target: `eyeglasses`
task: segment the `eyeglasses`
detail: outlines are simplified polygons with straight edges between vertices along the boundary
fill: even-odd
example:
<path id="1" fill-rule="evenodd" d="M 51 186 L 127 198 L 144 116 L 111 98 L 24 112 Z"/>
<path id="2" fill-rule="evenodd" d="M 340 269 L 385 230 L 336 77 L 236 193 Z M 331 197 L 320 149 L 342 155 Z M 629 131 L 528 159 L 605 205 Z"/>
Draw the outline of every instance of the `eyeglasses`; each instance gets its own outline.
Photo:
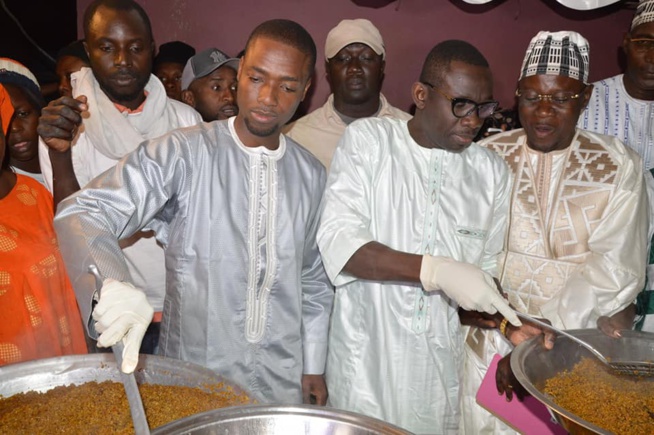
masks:
<path id="1" fill-rule="evenodd" d="M 648 38 L 636 38 L 632 39 L 630 38 L 629 40 L 635 51 L 640 53 L 644 53 L 654 49 L 654 39 Z"/>
<path id="2" fill-rule="evenodd" d="M 582 90 L 575 94 L 571 92 L 559 92 L 552 94 L 539 94 L 534 91 L 527 91 L 523 92 L 519 89 L 516 89 L 515 95 L 518 97 L 520 104 L 524 106 L 531 106 L 535 105 L 543 100 L 549 100 L 552 106 L 558 108 L 567 108 L 572 101 L 581 97 L 586 89 L 586 85 Z"/>
<path id="3" fill-rule="evenodd" d="M 490 101 L 479 103 L 466 98 L 452 97 L 446 94 L 430 83 L 423 81 L 421 83 L 428 86 L 440 94 L 451 102 L 451 106 L 452 114 L 457 118 L 464 118 L 476 111 L 477 115 L 480 119 L 484 119 L 492 115 L 499 106 L 499 102 L 495 101 Z"/>

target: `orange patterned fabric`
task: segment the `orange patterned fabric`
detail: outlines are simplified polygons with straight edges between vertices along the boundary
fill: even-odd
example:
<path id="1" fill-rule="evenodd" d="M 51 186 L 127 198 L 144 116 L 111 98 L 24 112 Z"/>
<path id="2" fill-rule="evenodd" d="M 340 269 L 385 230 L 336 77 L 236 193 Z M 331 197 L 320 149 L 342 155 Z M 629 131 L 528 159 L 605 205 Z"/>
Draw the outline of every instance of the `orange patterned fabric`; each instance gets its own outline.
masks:
<path id="1" fill-rule="evenodd" d="M 4 198 L 0 199 L 0 312 L 0 365 L 56 356 L 87 353 L 84 332 L 75 297 L 59 252 L 53 225 L 53 209 L 52 196 L 40 183 L 28 177 L 17 175 L 17 181 L 12 191 Z"/>
<path id="2" fill-rule="evenodd" d="M 14 110 L 13 106 L 11 102 L 10 97 L 5 88 L 0 84 L 0 114 L 2 129 L 2 133 L 6 136 L 8 129 L 9 125 L 13 116 Z"/>

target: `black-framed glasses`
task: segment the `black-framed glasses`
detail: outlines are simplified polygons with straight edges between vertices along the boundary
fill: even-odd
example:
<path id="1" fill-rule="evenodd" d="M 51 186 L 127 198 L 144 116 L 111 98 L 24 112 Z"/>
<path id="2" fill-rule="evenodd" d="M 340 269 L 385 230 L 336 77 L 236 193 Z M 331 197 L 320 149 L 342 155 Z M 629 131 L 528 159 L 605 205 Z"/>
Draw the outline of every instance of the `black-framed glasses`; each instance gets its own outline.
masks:
<path id="1" fill-rule="evenodd" d="M 477 115 L 481 120 L 491 116 L 499 106 L 499 102 L 495 101 L 494 100 L 480 103 L 474 101 L 466 98 L 452 97 L 443 92 L 429 82 L 423 81 L 420 82 L 428 86 L 433 90 L 437 92 L 450 101 L 451 103 L 452 114 L 458 118 L 464 118 L 476 111 Z"/>
<path id="2" fill-rule="evenodd" d="M 647 52 L 654 49 L 654 39 L 650 38 L 629 38 L 629 42 L 633 47 L 635 51 L 642 53 Z"/>
<path id="3" fill-rule="evenodd" d="M 519 100 L 520 104 L 524 106 L 530 106 L 535 105 L 543 100 L 549 100 L 552 106 L 560 108 L 567 108 L 572 101 L 579 98 L 584 95 L 584 91 L 586 90 L 586 85 L 584 88 L 577 93 L 569 92 L 558 92 L 551 94 L 538 94 L 537 92 L 529 90 L 525 91 L 521 91 L 520 89 L 516 89 L 515 95 Z"/>

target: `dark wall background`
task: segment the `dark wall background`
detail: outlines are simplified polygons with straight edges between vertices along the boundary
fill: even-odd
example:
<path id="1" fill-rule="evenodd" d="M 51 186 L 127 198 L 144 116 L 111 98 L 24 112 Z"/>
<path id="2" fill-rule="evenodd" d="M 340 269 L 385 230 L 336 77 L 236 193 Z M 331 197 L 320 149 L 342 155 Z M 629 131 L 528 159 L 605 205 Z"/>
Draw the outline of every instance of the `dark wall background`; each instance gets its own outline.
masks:
<path id="1" fill-rule="evenodd" d="M 458 0 L 219 0 L 137 0 L 150 14 L 157 44 L 173 40 L 182 40 L 200 49 L 215 46 L 235 55 L 242 49 L 251 30 L 262 21 L 273 18 L 289 18 L 297 21 L 307 28 L 314 38 L 319 51 L 319 60 L 313 93 L 306 106 L 310 110 L 323 104 L 329 91 L 324 75 L 324 43 L 328 31 L 344 18 L 368 18 L 380 29 L 387 47 L 387 66 L 383 92 L 393 104 L 405 110 L 411 106 L 410 87 L 417 78 L 424 59 L 431 48 L 440 41 L 453 38 L 467 40 L 480 49 L 489 60 L 495 76 L 495 95 L 505 107 L 513 105 L 513 92 L 523 56 L 529 41 L 539 30 L 574 30 L 580 32 L 591 42 L 591 81 L 619 73 L 618 48 L 633 16 L 633 10 L 623 9 L 624 1 L 596 11 L 577 11 L 564 7 L 554 0 L 496 0 L 486 5 L 472 5 Z M 92 0 L 78 0 L 78 18 L 82 16 L 82 12 Z M 387 4 L 381 8 L 362 7 L 356 4 Z"/>
<path id="2" fill-rule="evenodd" d="M 565 7 L 553 0 L 498 0 L 482 5 L 472 5 L 459 0 L 216 0 L 137 0 L 150 15 L 157 44 L 173 40 L 184 40 L 199 49 L 215 46 L 234 55 L 242 49 L 251 29 L 264 20 L 281 17 L 293 19 L 305 26 L 314 37 L 319 51 L 319 59 L 314 85 L 304 109 L 310 110 L 323 104 L 329 91 L 324 75 L 323 55 L 325 38 L 329 30 L 343 18 L 368 18 L 380 29 L 387 47 L 387 66 L 383 91 L 393 104 L 405 110 L 411 106 L 409 90 L 418 75 L 424 58 L 433 45 L 445 39 L 455 38 L 469 41 L 479 48 L 489 60 L 495 76 L 495 94 L 505 108 L 512 106 L 515 82 L 525 49 L 531 37 L 541 30 L 574 30 L 580 32 L 591 42 L 591 81 L 620 73 L 620 43 L 633 15 L 633 9 L 628 9 L 626 0 L 596 11 L 576 11 Z M 0 0 L 0 56 L 15 58 L 28 66 L 43 84 L 53 80 L 53 64 L 30 43 L 4 9 L 4 4 L 39 46 L 53 57 L 61 47 L 81 36 L 81 16 L 91 0 Z"/>
<path id="3" fill-rule="evenodd" d="M 54 73 L 54 65 L 47 55 L 54 58 L 59 49 L 77 38 L 77 5 L 75 0 L 0 0 L 0 57 L 8 57 L 19 61 L 27 66 L 36 76 L 40 83 L 44 85 L 55 80 Z M 47 54 L 43 53 L 33 45 L 21 32 L 20 25 L 25 31 Z M 12 19 L 10 14 L 14 15 L 16 20 Z"/>

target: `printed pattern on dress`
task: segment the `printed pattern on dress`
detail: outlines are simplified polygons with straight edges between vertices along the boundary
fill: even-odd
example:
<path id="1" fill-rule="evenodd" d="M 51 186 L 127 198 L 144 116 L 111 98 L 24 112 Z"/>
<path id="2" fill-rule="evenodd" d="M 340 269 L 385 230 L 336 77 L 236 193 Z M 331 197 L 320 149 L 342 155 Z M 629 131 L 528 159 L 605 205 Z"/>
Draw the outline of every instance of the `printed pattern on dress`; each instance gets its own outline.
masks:
<path id="1" fill-rule="evenodd" d="M 588 240 L 601 220 L 612 197 L 618 180 L 618 166 L 607 149 L 582 135 L 578 135 L 570 146 L 568 158 L 560 180 L 550 180 L 557 189 L 551 211 L 539 198 L 536 186 L 537 179 L 528 162 L 526 136 L 522 130 L 485 145 L 503 157 L 514 175 L 511 217 L 508 239 L 508 251 L 504 255 L 501 280 L 503 288 L 516 308 L 538 315 L 540 306 L 547 302 L 564 286 L 577 265 L 583 262 L 589 253 Z M 544 219 L 548 215 L 552 217 L 549 223 Z"/>

